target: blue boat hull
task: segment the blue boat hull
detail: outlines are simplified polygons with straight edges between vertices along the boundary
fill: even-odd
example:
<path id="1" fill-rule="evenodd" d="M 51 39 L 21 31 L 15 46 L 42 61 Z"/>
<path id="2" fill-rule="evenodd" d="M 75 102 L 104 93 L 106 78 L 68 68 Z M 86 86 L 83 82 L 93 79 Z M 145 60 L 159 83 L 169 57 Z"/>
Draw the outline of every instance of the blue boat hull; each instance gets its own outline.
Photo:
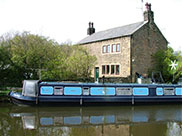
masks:
<path id="1" fill-rule="evenodd" d="M 32 97 L 22 96 L 20 93 L 12 92 L 10 93 L 10 97 L 13 103 L 20 105 L 38 105 L 65 106 L 86 106 L 91 105 L 95 106 L 102 105 L 102 106 L 107 105 L 128 105 L 147 104 L 155 104 L 182 103 L 182 97 L 180 96 L 159 96 L 161 97 L 155 96 L 137 96 L 133 97 L 129 96 L 88 96 L 39 96 L 38 98 L 34 97 Z"/>
<path id="2" fill-rule="evenodd" d="M 123 105 L 128 104 L 132 105 L 137 104 L 148 104 L 153 103 L 151 104 L 158 103 L 156 104 L 165 103 L 182 103 L 182 85 L 172 85 L 142 84 L 111 84 L 77 83 L 72 83 L 50 82 L 42 82 L 29 80 L 25 80 L 23 86 L 22 93 L 12 92 L 11 91 L 9 95 L 13 103 L 19 104 L 30 105 L 53 105 L 51 106 L 58 105 L 66 106 L 83 105 Z"/>

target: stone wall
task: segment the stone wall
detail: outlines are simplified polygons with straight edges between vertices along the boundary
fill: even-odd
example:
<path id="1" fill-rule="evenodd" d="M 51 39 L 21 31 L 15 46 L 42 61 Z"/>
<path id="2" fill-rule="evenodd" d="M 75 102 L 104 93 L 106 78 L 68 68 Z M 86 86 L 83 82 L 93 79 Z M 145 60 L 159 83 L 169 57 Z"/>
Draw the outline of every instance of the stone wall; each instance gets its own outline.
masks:
<path id="1" fill-rule="evenodd" d="M 151 70 L 153 66 L 152 55 L 158 51 L 159 50 L 168 48 L 167 47 L 167 42 L 158 28 L 155 23 L 150 23 L 152 22 L 145 24 L 142 28 L 135 32 L 132 37 L 131 44 L 132 60 L 131 58 L 132 64 L 132 79 L 133 83 L 135 79 L 135 74 L 136 72 L 142 75 L 148 76 L 147 75 L 150 68 Z"/>
<path id="2" fill-rule="evenodd" d="M 99 78 L 99 83 L 104 83 L 102 82 L 107 83 L 131 83 L 131 77 L 130 76 L 128 77 L 106 77 L 103 79 L 104 78 Z"/>
<path id="3" fill-rule="evenodd" d="M 133 35 L 124 37 L 101 41 L 96 42 L 82 45 L 80 46 L 87 48 L 89 52 L 91 55 L 95 55 L 97 58 L 97 63 L 95 67 L 99 67 L 99 77 L 105 76 L 106 78 L 106 82 L 130 82 L 132 78 L 132 82 L 136 82 L 136 76 L 135 74 L 136 72 L 147 77 L 147 75 L 150 68 L 151 70 L 154 65 L 153 66 L 152 55 L 155 53 L 159 50 L 168 48 L 167 47 L 167 41 L 162 34 L 154 22 L 148 22 L 142 27 L 136 31 Z M 118 75 L 104 74 L 103 76 L 102 71 L 102 65 L 120 65 L 120 74 Z M 102 50 L 102 46 L 110 44 L 110 45 L 114 44 L 118 44 L 116 43 L 120 43 L 120 52 L 110 53 L 103 53 Z M 92 77 L 94 77 L 94 68 L 92 71 Z"/>
<path id="4" fill-rule="evenodd" d="M 81 45 L 82 46 L 87 48 L 91 55 L 95 55 L 97 58 L 97 63 L 95 67 L 99 67 L 99 77 L 101 77 L 103 76 L 102 71 L 102 65 L 120 65 L 120 74 L 118 75 L 105 74 L 104 76 L 107 77 L 126 77 L 130 76 L 131 69 L 130 68 L 130 37 L 121 37 L 123 38 L 118 38 L 114 39 L 106 40 L 93 43 L 92 43 Z M 110 53 L 103 53 L 102 51 L 102 47 L 105 45 L 109 45 L 107 44 L 113 45 L 111 44 L 116 44 L 119 43 L 120 45 L 120 52 Z M 92 77 L 94 77 L 94 69 L 92 72 Z"/>

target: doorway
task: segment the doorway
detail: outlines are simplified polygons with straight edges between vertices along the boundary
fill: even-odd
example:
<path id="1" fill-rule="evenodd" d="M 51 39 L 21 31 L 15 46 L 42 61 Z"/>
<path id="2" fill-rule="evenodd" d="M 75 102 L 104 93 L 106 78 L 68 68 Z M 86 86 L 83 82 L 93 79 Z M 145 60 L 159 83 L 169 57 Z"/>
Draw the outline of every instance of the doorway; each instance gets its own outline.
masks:
<path id="1" fill-rule="evenodd" d="M 99 80 L 99 67 L 95 67 L 95 81 L 98 82 Z"/>

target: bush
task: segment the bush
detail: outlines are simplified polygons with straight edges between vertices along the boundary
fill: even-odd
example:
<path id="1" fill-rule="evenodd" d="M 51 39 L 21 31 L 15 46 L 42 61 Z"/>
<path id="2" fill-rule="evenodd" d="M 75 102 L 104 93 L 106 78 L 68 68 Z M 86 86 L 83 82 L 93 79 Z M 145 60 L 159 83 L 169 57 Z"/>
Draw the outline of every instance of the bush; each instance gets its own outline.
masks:
<path id="1" fill-rule="evenodd" d="M 24 32 L 20 34 L 18 33 L 14 35 L 10 34 L 0 37 L 0 80 L 0 86 L 22 86 L 22 81 L 26 79 L 39 80 L 37 79 L 48 80 L 71 80 L 86 79 L 90 77 L 91 71 L 93 67 L 97 57 L 90 56 L 86 50 L 78 46 L 64 45 L 60 45 L 55 41 L 45 37 L 31 34 L 27 32 Z"/>
<path id="2" fill-rule="evenodd" d="M 167 50 L 161 50 L 156 53 L 156 55 L 155 53 L 153 57 L 154 63 L 154 69 L 150 71 L 159 71 L 161 72 L 165 82 L 168 83 L 177 83 L 179 79 L 182 75 L 182 52 L 178 51 L 177 53 L 174 53 L 173 49 L 170 47 L 168 47 Z M 175 59 L 178 63 L 178 65 L 176 69 L 171 69 L 171 61 L 173 61 L 174 63 Z M 175 77 L 173 81 L 173 75 L 174 73 L 174 77 Z"/>

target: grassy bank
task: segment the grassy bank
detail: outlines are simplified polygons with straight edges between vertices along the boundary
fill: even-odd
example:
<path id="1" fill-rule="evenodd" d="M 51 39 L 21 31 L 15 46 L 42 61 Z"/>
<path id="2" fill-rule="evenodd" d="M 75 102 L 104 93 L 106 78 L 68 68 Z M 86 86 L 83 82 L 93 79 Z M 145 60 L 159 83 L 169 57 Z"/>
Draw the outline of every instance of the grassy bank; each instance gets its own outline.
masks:
<path id="1" fill-rule="evenodd" d="M 9 101 L 9 97 L 8 96 L 9 93 L 12 89 L 12 91 L 21 92 L 21 89 L 23 88 L 13 87 L 4 87 L 0 88 L 0 102 L 5 102 Z"/>
<path id="2" fill-rule="evenodd" d="M 0 102 L 3 102 L 8 101 L 8 93 L 11 91 L 8 89 L 2 89 L 1 87 L 0 92 Z"/>
<path id="3" fill-rule="evenodd" d="M 9 101 L 8 94 L 10 91 L 8 90 L 4 90 L 6 91 L 0 91 L 0 102 L 4 102 Z"/>
<path id="4" fill-rule="evenodd" d="M 3 96 L 7 96 L 10 91 L 10 90 L 1 91 L 0 89 L 0 97 Z"/>

